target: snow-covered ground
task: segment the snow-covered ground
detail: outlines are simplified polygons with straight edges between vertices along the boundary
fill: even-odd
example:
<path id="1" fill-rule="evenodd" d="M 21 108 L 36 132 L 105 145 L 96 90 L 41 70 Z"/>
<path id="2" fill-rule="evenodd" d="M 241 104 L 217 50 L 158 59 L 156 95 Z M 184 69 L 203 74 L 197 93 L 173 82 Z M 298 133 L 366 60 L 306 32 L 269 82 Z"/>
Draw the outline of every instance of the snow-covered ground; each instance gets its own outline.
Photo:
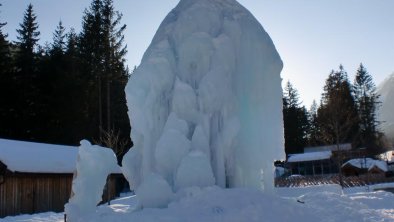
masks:
<path id="1" fill-rule="evenodd" d="M 103 221 L 107 222 L 118 221 L 146 222 L 155 221 L 187 222 L 202 221 L 206 222 L 211 221 L 237 222 L 250 221 L 294 221 L 313 222 L 318 221 L 333 222 L 338 221 L 342 222 L 349 221 L 377 221 L 381 222 L 394 221 L 394 194 L 383 191 L 372 191 L 377 188 L 394 187 L 394 184 L 384 184 L 371 186 L 345 189 L 343 193 L 337 185 L 329 185 L 300 188 L 276 188 L 277 196 L 268 195 L 256 190 L 240 188 L 230 189 L 222 189 L 217 187 L 199 188 L 190 188 L 178 200 L 174 201 L 166 208 L 159 209 L 147 208 L 140 210 L 135 196 L 127 195 L 111 202 L 111 205 L 104 205 L 97 207 L 96 213 L 88 216 L 82 221 Z M 42 221 L 64 221 L 63 213 L 43 213 L 32 215 L 25 215 L 0 219 L 0 222 L 21 221 L 35 222 Z"/>

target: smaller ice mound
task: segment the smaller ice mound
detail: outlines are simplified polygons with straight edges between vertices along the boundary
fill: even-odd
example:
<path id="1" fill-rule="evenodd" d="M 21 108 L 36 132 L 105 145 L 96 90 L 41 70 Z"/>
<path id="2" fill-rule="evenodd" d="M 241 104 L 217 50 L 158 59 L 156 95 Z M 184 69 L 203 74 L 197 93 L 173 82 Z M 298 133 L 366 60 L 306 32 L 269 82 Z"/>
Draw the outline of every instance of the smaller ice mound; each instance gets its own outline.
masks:
<path id="1" fill-rule="evenodd" d="M 153 173 L 147 176 L 146 176 L 144 180 L 141 184 L 136 191 L 137 199 L 138 197 L 140 207 L 147 208 L 162 208 L 167 207 L 168 203 L 173 199 L 173 193 L 168 183 L 159 175 Z"/>
<path id="2" fill-rule="evenodd" d="M 170 184 L 173 184 L 173 179 L 177 169 L 183 157 L 187 155 L 187 154 L 191 148 L 191 144 L 189 140 L 180 132 L 176 130 L 170 129 L 171 130 L 166 130 L 158 141 L 156 147 L 155 158 L 157 166 L 157 171 L 162 174 Z"/>
<path id="3" fill-rule="evenodd" d="M 175 184 L 175 188 L 178 190 L 186 188 L 195 186 L 203 188 L 204 187 L 213 186 L 215 183 L 215 179 L 210 166 L 209 160 L 205 154 L 199 151 L 194 151 L 190 153 L 185 157 L 184 157 L 178 169 L 176 176 Z"/>
<path id="4" fill-rule="evenodd" d="M 68 220 L 73 222 L 77 221 L 85 215 L 95 212 L 97 204 L 102 200 L 103 189 L 106 183 L 107 176 L 112 173 L 116 172 L 120 172 L 119 166 L 117 164 L 117 160 L 115 155 L 111 149 L 102 147 L 95 145 L 91 145 L 91 143 L 85 140 L 82 140 L 78 155 L 77 164 L 77 170 L 74 174 L 74 177 L 72 185 L 72 195 L 69 201 L 65 206 L 65 213 L 67 214 Z"/>

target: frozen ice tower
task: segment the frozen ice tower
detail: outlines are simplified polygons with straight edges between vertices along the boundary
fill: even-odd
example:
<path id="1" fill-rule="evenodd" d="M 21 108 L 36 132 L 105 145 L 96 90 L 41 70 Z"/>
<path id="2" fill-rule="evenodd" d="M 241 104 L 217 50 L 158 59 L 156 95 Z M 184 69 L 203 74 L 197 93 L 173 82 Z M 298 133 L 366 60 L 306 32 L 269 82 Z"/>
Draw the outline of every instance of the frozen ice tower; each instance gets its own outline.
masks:
<path id="1" fill-rule="evenodd" d="M 123 171 L 142 200 L 151 198 L 146 188 L 155 189 L 151 181 L 155 181 L 166 190 L 166 196 L 161 196 L 161 200 L 171 199 L 172 194 L 188 187 L 195 186 L 245 187 L 262 188 L 268 192 L 273 188 L 273 162 L 284 157 L 283 125 L 282 114 L 282 94 L 280 73 L 283 65 L 272 41 L 263 28 L 250 12 L 234 0 L 182 0 L 165 18 L 144 55 L 141 64 L 132 76 L 127 86 L 126 91 L 132 128 L 131 136 L 135 146 L 125 155 L 123 163 Z M 170 194 L 167 187 L 171 188 Z"/>
<path id="2" fill-rule="evenodd" d="M 381 127 L 382 129 L 386 135 L 390 140 L 390 141 L 394 143 L 394 88 L 394 73 L 393 73 L 388 77 L 379 85 L 378 89 L 378 93 L 380 96 L 380 100 L 382 103 L 378 114 L 380 123 L 381 121 Z"/>

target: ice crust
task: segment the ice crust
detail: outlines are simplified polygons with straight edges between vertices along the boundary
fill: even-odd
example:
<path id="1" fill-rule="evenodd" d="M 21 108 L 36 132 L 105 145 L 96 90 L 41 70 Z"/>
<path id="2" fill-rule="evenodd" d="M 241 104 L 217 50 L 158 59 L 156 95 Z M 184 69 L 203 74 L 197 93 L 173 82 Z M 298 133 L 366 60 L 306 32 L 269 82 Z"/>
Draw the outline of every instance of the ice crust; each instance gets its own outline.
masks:
<path id="1" fill-rule="evenodd" d="M 284 158 L 281 79 L 280 75 L 283 65 L 272 41 L 263 28 L 250 12 L 234 0 L 182 0 L 164 19 L 145 54 L 139 66 L 132 76 L 126 88 L 126 92 L 132 128 L 131 136 L 135 146 L 125 155 L 123 162 L 123 171 L 131 184 L 136 189 L 155 173 L 165 180 L 174 192 L 178 189 L 188 186 L 207 186 L 214 183 L 221 187 L 244 187 L 263 188 L 267 191 L 272 190 L 274 173 L 273 161 Z M 194 178 L 193 171 L 204 181 L 200 183 Z M 195 170 L 200 166 L 202 171 Z"/>
<path id="2" fill-rule="evenodd" d="M 115 155 L 111 149 L 102 147 L 96 145 L 92 145 L 86 140 L 82 140 L 79 149 L 76 167 L 77 169 L 73 179 L 72 190 L 72 196 L 69 201 L 65 206 L 65 212 L 67 215 L 69 221 L 77 222 L 84 215 L 88 215 L 95 212 L 97 204 L 103 199 L 101 199 L 106 181 L 108 175 L 113 172 L 119 172 L 119 167 L 117 164 L 117 160 Z"/>

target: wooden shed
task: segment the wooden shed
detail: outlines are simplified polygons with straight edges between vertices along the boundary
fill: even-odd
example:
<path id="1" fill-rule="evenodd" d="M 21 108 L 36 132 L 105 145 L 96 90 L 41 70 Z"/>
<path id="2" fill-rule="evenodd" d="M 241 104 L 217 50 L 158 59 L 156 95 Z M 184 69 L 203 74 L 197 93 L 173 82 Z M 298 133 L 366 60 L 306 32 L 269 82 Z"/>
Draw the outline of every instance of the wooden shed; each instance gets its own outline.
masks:
<path id="1" fill-rule="evenodd" d="M 287 169 L 291 172 L 291 175 L 317 176 L 322 175 L 328 174 L 332 174 L 337 172 L 337 168 L 331 158 L 333 152 L 329 151 L 318 151 L 314 152 L 295 154 L 290 154 L 287 161 L 285 165 Z"/>
<path id="2" fill-rule="evenodd" d="M 60 212 L 64 212 L 64 204 L 68 202 L 70 196 L 73 176 L 75 169 L 78 152 L 78 147 L 56 145 L 35 143 L 0 139 L 0 218 L 7 216 L 22 214 L 30 214 L 49 211 Z M 107 200 L 115 197 L 118 193 L 116 186 L 116 181 L 124 176 L 120 172 L 115 172 L 109 176 L 107 185 L 102 197 Z"/>
<path id="3" fill-rule="evenodd" d="M 388 169 L 387 164 L 386 162 L 380 160 L 376 160 L 369 158 L 355 158 L 357 159 L 352 159 L 343 164 L 341 168 L 342 172 L 345 176 L 359 176 L 365 174 L 369 174 L 378 175 L 384 177 Z"/>

